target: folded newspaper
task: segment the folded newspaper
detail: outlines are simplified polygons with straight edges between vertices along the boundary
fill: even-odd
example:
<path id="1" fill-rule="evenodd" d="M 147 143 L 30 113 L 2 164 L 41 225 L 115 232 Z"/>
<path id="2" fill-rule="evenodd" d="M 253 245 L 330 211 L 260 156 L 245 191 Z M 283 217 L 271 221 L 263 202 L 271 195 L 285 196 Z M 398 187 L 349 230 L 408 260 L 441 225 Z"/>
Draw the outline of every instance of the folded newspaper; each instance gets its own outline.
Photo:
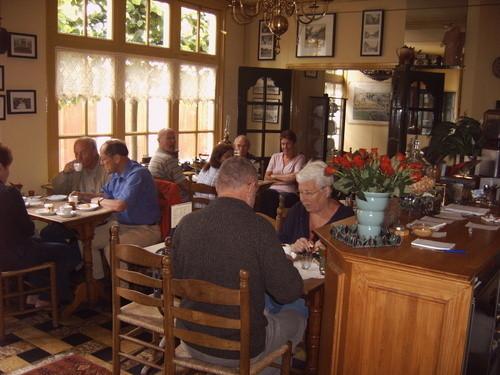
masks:
<path id="1" fill-rule="evenodd" d="M 451 243 L 445 242 L 435 241 L 419 238 L 411 242 L 411 245 L 417 247 L 425 249 L 438 250 L 449 250 L 455 247 L 455 243 Z"/>

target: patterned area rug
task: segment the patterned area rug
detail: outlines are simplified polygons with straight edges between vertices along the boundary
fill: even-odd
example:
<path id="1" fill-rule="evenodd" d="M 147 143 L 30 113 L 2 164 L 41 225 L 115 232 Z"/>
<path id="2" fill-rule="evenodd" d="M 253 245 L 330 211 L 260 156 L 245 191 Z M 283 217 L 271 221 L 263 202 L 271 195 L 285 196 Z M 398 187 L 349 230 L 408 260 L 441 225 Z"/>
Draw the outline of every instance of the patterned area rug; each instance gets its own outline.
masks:
<path id="1" fill-rule="evenodd" d="M 24 372 L 23 375 L 96 375 L 111 375 L 110 371 L 78 355 L 71 355 L 38 367 L 27 372 Z"/>

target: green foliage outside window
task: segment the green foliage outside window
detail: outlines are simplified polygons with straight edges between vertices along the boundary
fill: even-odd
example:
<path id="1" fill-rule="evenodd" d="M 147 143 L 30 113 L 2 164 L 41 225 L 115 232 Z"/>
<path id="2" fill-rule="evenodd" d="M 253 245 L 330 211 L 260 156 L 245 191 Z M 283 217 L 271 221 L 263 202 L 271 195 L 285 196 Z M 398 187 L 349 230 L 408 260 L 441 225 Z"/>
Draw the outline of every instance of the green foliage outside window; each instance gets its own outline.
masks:
<path id="1" fill-rule="evenodd" d="M 85 27 L 84 23 L 85 17 L 85 0 L 58 0 L 58 29 L 60 33 L 75 35 L 85 35 Z M 109 0 L 87 0 L 87 36 L 105 39 L 110 39 L 112 35 L 108 35 L 108 16 L 107 12 Z"/>
<path id="2" fill-rule="evenodd" d="M 210 45 L 209 24 L 209 19 L 212 15 L 204 12 L 200 12 L 187 8 L 183 7 L 181 13 L 181 50 L 196 52 L 201 52 L 208 53 Z M 199 28 L 199 41 L 197 40 L 198 34 L 198 26 Z M 197 47 L 197 41 L 199 44 Z"/>
<path id="3" fill-rule="evenodd" d="M 146 44 L 146 33 L 148 0 L 127 0 L 126 9 L 126 41 L 131 43 Z M 150 1 L 149 24 L 149 30 L 150 34 L 149 43 L 151 45 L 162 46 L 167 44 L 163 39 L 165 29 L 164 14 L 164 10 L 161 3 L 154 0 Z"/>

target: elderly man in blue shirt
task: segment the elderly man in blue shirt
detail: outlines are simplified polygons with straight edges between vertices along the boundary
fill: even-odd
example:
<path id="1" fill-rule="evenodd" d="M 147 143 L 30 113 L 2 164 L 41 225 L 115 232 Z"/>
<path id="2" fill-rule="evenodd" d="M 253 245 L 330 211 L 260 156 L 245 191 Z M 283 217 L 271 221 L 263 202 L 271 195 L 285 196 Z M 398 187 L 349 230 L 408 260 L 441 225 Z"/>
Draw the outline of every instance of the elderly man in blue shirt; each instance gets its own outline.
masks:
<path id="1" fill-rule="evenodd" d="M 137 245 L 143 247 L 155 244 L 161 241 L 161 236 L 159 224 L 160 218 L 160 211 L 157 192 L 153 178 L 148 170 L 136 162 L 129 159 L 127 146 L 122 140 L 112 139 L 105 142 L 100 149 L 101 163 L 107 172 L 112 174 L 110 180 L 102 189 L 102 193 L 92 199 L 92 203 L 97 203 L 101 206 L 115 211 L 114 220 L 119 222 L 120 232 L 120 242 Z M 109 229 L 112 224 L 112 219 L 106 225 L 102 225 L 96 228 L 92 246 L 93 250 L 94 278 L 99 279 L 104 276 L 99 249 L 104 249 L 106 257 L 109 263 Z"/>

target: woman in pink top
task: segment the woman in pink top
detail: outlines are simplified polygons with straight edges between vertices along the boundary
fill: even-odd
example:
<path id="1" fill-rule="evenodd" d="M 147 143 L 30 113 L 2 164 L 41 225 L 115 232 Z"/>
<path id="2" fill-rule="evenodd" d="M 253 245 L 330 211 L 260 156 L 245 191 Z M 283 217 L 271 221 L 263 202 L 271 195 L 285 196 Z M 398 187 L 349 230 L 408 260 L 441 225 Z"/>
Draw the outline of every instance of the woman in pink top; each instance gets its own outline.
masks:
<path id="1" fill-rule="evenodd" d="M 297 190 L 297 185 L 295 177 L 296 173 L 300 171 L 305 164 L 305 158 L 303 154 L 298 154 L 295 147 L 297 137 L 294 132 L 290 130 L 286 130 L 280 133 L 280 143 L 282 152 L 273 154 L 268 165 L 265 175 L 265 180 L 271 180 L 274 182 L 269 189 L 263 192 L 261 199 L 261 206 L 258 210 L 273 218 L 276 216 L 276 212 L 279 202 L 279 196 L 283 195 L 285 199 L 285 207 L 290 207 L 298 201 Z"/>

